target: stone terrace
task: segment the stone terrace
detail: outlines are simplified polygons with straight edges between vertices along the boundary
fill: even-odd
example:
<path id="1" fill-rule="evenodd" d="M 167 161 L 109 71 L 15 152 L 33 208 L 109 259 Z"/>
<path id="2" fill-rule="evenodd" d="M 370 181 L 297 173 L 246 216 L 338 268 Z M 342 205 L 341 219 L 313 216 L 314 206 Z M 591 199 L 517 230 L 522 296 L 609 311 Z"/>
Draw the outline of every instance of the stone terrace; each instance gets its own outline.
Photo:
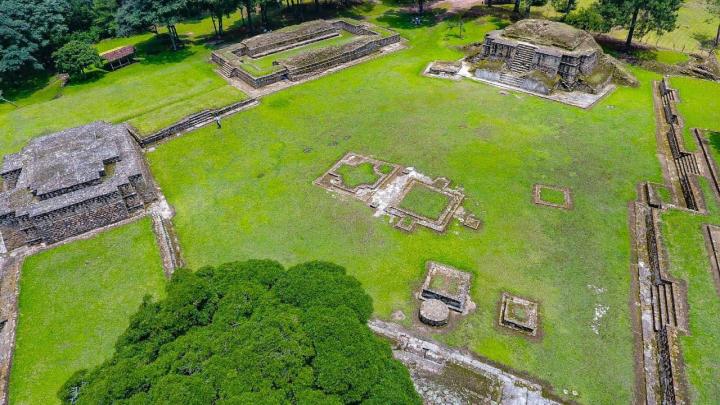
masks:
<path id="1" fill-rule="evenodd" d="M 155 192 L 145 163 L 139 148 L 130 135 L 125 125 L 113 125 L 101 122 L 97 122 L 85 126 L 69 129 L 32 140 L 21 152 L 5 156 L 0 175 L 2 179 L 2 191 L 0 195 L 0 232 L 2 239 L 1 249 L 11 250 L 28 244 L 53 243 L 127 218 L 155 199 Z"/>

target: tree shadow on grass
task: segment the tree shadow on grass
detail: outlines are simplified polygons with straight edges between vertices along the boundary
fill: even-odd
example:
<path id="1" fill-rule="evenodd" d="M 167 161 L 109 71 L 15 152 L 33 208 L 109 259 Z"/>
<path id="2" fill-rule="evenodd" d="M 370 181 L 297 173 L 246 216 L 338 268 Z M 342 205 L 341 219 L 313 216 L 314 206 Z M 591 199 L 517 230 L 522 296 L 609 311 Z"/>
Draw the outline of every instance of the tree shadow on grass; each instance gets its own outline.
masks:
<path id="1" fill-rule="evenodd" d="M 709 142 L 712 147 L 716 152 L 720 153 L 720 132 L 713 131 L 708 133 L 707 138 Z M 720 163 L 720 162 L 716 162 L 716 163 Z"/>
<path id="2" fill-rule="evenodd" d="M 716 48 L 714 38 L 713 38 L 706 34 L 696 32 L 691 34 L 691 37 L 700 44 L 700 48 L 706 50 L 710 50 Z"/>
<path id="3" fill-rule="evenodd" d="M 390 28 L 407 30 L 412 29 L 433 27 L 440 21 L 439 14 L 428 12 L 420 16 L 418 14 L 399 10 L 389 10 L 379 17 L 378 16 L 377 21 L 387 24 Z M 418 25 L 415 21 L 416 17 L 420 18 Z"/>
<path id="4" fill-rule="evenodd" d="M 181 61 L 192 55 L 194 52 L 186 46 L 183 46 L 177 50 L 172 50 L 172 43 L 168 34 L 159 34 L 145 41 L 139 43 L 135 46 L 138 58 L 141 58 L 140 63 L 145 64 L 155 64 L 176 63 Z M 186 36 L 181 36 L 181 40 L 184 44 L 188 42 Z"/>

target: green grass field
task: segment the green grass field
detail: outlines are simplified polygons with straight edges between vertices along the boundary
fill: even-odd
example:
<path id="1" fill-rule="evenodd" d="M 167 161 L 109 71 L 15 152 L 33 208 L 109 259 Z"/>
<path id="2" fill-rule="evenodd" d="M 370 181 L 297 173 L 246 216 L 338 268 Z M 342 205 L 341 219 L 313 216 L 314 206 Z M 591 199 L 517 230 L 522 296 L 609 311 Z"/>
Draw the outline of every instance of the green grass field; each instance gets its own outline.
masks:
<path id="1" fill-rule="evenodd" d="M 543 201 L 555 204 L 563 205 L 565 202 L 565 195 L 563 191 L 544 187 L 540 189 L 540 197 Z"/>
<path id="2" fill-rule="evenodd" d="M 144 295 L 149 294 L 157 298 L 164 293 L 164 277 L 161 263 L 148 218 L 104 233 L 93 239 L 75 242 L 27 258 L 22 269 L 20 284 L 19 318 L 16 347 L 11 376 L 10 404 L 48 404 L 59 403 L 55 393 L 75 371 L 97 365 L 110 356 L 116 339 L 129 323 L 129 316 L 136 311 Z"/>
<path id="3" fill-rule="evenodd" d="M 148 155 L 153 172 L 178 214 L 175 221 L 184 255 L 191 267 L 251 257 L 270 257 L 289 264 L 309 259 L 331 260 L 348 267 L 373 297 L 377 314 L 387 318 L 394 309 L 414 313 L 413 291 L 422 279 L 426 260 L 438 260 L 474 273 L 472 292 L 479 308 L 454 331 L 437 338 L 545 379 L 559 392 L 566 388 L 580 392 L 580 400 L 587 403 L 630 402 L 633 384 L 633 339 L 628 312 L 630 245 L 627 228 L 627 202 L 635 198 L 635 183 L 646 179 L 660 181 L 661 172 L 655 154 L 654 121 L 649 83 L 658 76 L 636 70 L 643 84 L 639 89 L 621 88 L 589 112 L 521 94 L 502 95 L 493 87 L 467 81 L 456 82 L 422 77 L 420 73 L 430 60 L 460 58 L 455 46 L 479 40 L 494 24 L 467 23 L 463 40 L 444 23 L 417 29 L 393 11 L 378 9 L 377 21 L 397 28 L 409 39 L 411 48 L 263 98 L 260 106 L 226 120 L 222 129 L 205 128 L 162 145 Z M 361 202 L 341 200 L 311 182 L 349 150 L 412 167 L 429 176 L 446 176 L 466 190 L 468 208 L 483 218 L 484 230 L 474 233 L 455 223 L 444 236 L 423 229 L 409 235 L 398 231 L 381 218 L 375 218 Z M 496 304 L 503 290 L 540 300 L 544 337 L 536 344 L 494 327 Z M 571 186 L 575 195 L 574 211 L 546 210 L 531 203 L 532 185 L 536 182 Z M 607 317 L 593 320 L 597 304 L 610 307 Z M 599 334 L 592 332 L 593 321 L 600 325 Z M 604 356 L 587 356 L 600 351 Z"/>
<path id="4" fill-rule="evenodd" d="M 347 164 L 342 165 L 337 169 L 337 173 L 341 176 L 343 182 L 347 187 L 354 188 L 360 185 L 371 185 L 375 183 L 379 176 L 375 173 L 373 164 L 369 163 L 363 163 L 356 166 L 346 165 Z"/>
<path id="5" fill-rule="evenodd" d="M 409 17 L 381 3 L 363 9 L 373 22 L 397 29 L 408 41 L 409 48 L 264 97 L 259 106 L 223 120 L 223 128 L 206 127 L 158 146 L 148 157 L 154 176 L 177 213 L 174 221 L 186 261 L 192 267 L 251 258 L 271 258 L 289 264 L 318 259 L 337 262 L 358 278 L 373 299 L 376 315 L 386 319 L 397 309 L 410 316 L 418 309 L 413 294 L 423 279 L 425 261 L 436 260 L 473 273 L 471 295 L 478 308 L 453 330 L 435 337 L 451 345 L 464 348 L 548 382 L 556 394 L 576 390 L 578 402 L 592 404 L 630 403 L 633 396 L 633 337 L 629 313 L 631 263 L 627 203 L 635 198 L 638 181 L 663 181 L 655 144 L 655 124 L 650 84 L 660 76 L 633 68 L 642 85 L 638 88 L 622 87 L 588 111 L 518 93 L 501 94 L 497 88 L 474 82 L 431 79 L 420 74 L 430 61 L 460 59 L 459 46 L 477 41 L 504 22 L 491 18 L 465 23 L 463 37 L 446 22 L 412 25 Z M 148 223 L 143 221 L 83 242 L 75 243 L 28 259 L 23 272 L 18 347 L 11 382 L 12 403 L 46 403 L 71 372 L 103 361 L 144 293 L 160 294 L 163 275 Z M 1 153 L 16 151 L 32 136 L 98 119 L 120 122 L 127 120 L 147 132 L 218 101 L 243 98 L 214 73 L 207 60 L 210 50 L 197 43 L 178 53 L 162 53 L 91 82 L 60 88 L 55 83 L 21 101 L 19 110 L 0 104 Z M 433 178 L 443 175 L 465 190 L 467 208 L 484 222 L 478 233 L 453 222 L 445 235 L 422 229 L 409 234 L 397 230 L 358 201 L 341 198 L 311 183 L 349 150 L 413 168 Z M 691 336 L 682 338 L 694 403 L 712 403 L 718 388 L 705 382 L 718 379 L 719 344 L 712 332 L 718 318 L 718 300 L 711 302 L 708 267 L 698 223 L 720 218 L 695 217 L 673 212 L 663 218 L 673 274 L 690 280 Z M 496 327 L 497 303 L 503 291 L 539 301 L 542 338 L 534 342 Z M 681 93 L 680 110 L 688 126 L 708 127 L 719 121 L 714 94 L 720 86 L 695 79 L 672 79 Z M 530 202 L 535 183 L 568 185 L 573 191 L 573 211 L 545 209 Z M 182 27 L 196 37 L 208 32 L 207 20 Z M 102 44 L 107 49 L 123 44 L 115 39 Z M 92 311 L 77 297 L 92 297 Z M 608 307 L 607 315 L 597 318 L 595 308 Z M 71 329 L 77 318 L 84 324 Z"/>
<path id="6" fill-rule="evenodd" d="M 450 199 L 445 195 L 437 192 L 417 182 L 410 190 L 400 203 L 400 208 L 402 208 L 432 219 L 438 219 L 448 205 Z"/>

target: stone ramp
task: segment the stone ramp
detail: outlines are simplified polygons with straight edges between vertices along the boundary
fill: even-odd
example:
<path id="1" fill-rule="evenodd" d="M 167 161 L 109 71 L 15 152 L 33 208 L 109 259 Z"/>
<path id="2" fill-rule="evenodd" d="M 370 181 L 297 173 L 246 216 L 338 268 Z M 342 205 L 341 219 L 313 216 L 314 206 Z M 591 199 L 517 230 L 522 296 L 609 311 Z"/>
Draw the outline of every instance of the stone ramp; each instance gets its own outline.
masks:
<path id="1" fill-rule="evenodd" d="M 394 344 L 394 356 L 408 367 L 417 389 L 426 404 L 465 403 L 478 403 L 500 405 L 551 405 L 560 404 L 559 400 L 551 398 L 544 394 L 544 386 L 538 383 L 511 373 L 478 358 L 467 352 L 446 347 L 429 339 L 418 337 L 396 324 L 374 319 L 367 324 L 378 335 L 391 340 Z M 466 371 L 460 375 L 469 373 L 475 375 L 467 380 L 463 379 L 463 384 L 453 384 L 453 381 L 443 381 L 442 374 L 456 367 Z"/>

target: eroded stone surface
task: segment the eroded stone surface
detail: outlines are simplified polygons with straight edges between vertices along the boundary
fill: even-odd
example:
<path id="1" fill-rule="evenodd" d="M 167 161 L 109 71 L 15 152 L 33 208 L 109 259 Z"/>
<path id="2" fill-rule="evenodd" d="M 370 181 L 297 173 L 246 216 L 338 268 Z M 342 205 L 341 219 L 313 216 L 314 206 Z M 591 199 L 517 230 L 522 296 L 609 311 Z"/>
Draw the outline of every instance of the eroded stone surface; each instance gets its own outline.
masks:
<path id="1" fill-rule="evenodd" d="M 436 299 L 430 299 L 422 302 L 419 312 L 419 317 L 422 322 L 428 325 L 437 327 L 446 325 L 449 317 L 449 308 L 443 301 Z"/>
<path id="2" fill-rule="evenodd" d="M 139 148 L 124 125 L 113 125 L 102 122 L 97 122 L 83 126 L 33 139 L 21 152 L 5 156 L 0 174 L 2 178 L 2 191 L 0 195 L 0 231 L 5 248 L 9 251 L 25 245 L 44 243 L 50 244 L 130 217 L 156 198 L 149 173 Z"/>

